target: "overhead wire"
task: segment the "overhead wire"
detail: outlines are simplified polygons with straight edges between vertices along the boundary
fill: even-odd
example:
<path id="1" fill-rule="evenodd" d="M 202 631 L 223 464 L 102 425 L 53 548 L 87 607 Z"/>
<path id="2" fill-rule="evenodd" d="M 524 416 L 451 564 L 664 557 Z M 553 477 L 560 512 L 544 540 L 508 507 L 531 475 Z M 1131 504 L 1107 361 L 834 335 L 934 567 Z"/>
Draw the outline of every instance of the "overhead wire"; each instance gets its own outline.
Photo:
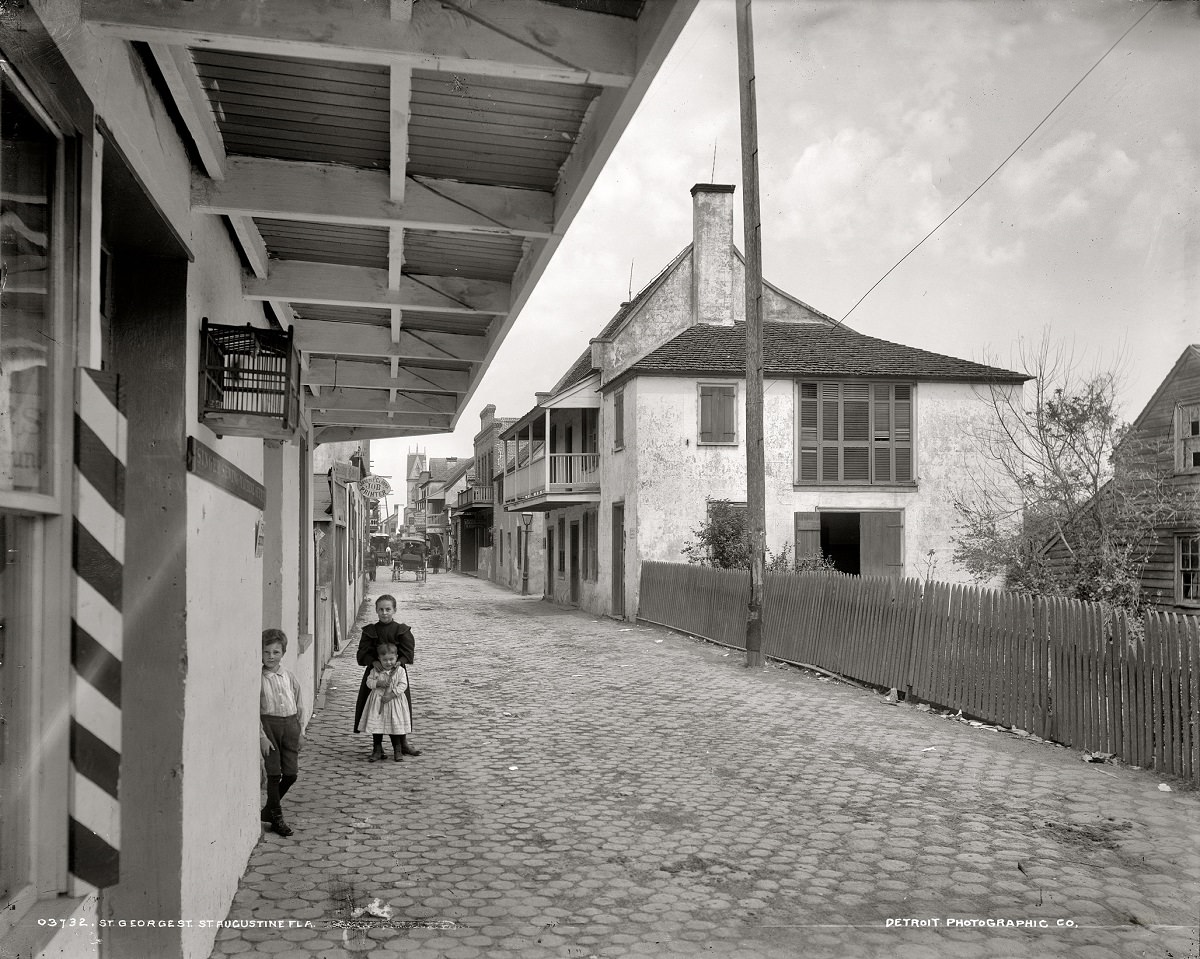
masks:
<path id="1" fill-rule="evenodd" d="M 853 305 L 837 322 L 841 326 L 849 316 L 883 281 L 929 239 L 982 189 L 1026 144 L 1086 79 L 1131 32 L 1160 4 L 1162 0 L 1154 0 L 1151 6 L 1132 24 L 1117 39 L 1100 57 L 1071 87 L 1038 123 L 988 176 L 980 183 L 932 229 L 881 276 Z"/>

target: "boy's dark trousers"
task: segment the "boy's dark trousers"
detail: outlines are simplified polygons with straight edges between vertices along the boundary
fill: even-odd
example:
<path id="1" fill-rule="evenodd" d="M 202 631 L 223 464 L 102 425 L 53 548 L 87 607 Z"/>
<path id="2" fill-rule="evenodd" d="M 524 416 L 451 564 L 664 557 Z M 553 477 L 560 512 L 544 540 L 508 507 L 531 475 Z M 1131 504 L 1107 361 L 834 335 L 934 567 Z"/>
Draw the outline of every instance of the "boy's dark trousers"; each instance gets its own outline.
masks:
<path id="1" fill-rule="evenodd" d="M 298 778 L 298 755 L 301 739 L 299 716 L 294 714 L 287 717 L 262 715 L 260 719 L 263 731 L 273 747 L 265 758 L 267 781 L 267 803 L 261 813 L 261 820 L 274 823 L 282 821 L 281 800 Z"/>

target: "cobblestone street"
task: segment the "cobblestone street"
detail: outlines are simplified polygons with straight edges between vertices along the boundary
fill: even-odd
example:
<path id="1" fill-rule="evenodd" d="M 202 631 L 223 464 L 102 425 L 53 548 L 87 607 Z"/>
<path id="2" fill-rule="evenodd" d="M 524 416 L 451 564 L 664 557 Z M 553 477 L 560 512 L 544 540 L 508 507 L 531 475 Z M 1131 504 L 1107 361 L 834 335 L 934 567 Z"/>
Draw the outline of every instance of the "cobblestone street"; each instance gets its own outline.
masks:
<path id="1" fill-rule="evenodd" d="M 785 667 L 744 670 L 741 654 L 659 630 L 560 609 L 464 576 L 445 574 L 417 583 L 372 583 L 372 597 L 391 591 L 418 641 L 412 671 L 415 758 L 369 764 L 370 738 L 350 731 L 359 675 L 352 641 L 329 670 L 325 700 L 310 726 L 298 783 L 284 802 L 293 837 L 265 833 L 252 855 L 227 920 L 295 922 L 293 927 L 224 928 L 213 956 L 530 959 L 597 956 L 838 957 L 1052 957 L 1196 959 L 1200 882 L 1198 795 L 1149 772 L 1081 762 L 1079 753 L 883 702 L 878 694 Z M 391 909 L 391 920 L 360 913 L 374 898 Z"/>

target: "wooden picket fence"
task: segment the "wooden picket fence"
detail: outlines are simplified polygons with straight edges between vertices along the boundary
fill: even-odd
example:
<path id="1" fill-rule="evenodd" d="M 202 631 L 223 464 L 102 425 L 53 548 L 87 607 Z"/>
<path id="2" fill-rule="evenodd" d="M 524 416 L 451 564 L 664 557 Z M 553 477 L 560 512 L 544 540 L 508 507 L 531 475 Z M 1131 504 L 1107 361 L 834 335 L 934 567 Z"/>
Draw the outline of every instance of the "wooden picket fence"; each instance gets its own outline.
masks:
<path id="1" fill-rule="evenodd" d="M 764 593 L 763 653 L 776 660 L 814 666 L 882 688 L 894 687 L 916 698 L 992 724 L 1021 729 L 1046 739 L 1200 783 L 1200 617 L 1154 611 L 1138 621 L 1100 604 L 910 579 L 864 578 L 825 573 L 767 574 Z M 744 648 L 749 572 L 645 561 L 642 565 L 638 618 L 738 648 Z"/>

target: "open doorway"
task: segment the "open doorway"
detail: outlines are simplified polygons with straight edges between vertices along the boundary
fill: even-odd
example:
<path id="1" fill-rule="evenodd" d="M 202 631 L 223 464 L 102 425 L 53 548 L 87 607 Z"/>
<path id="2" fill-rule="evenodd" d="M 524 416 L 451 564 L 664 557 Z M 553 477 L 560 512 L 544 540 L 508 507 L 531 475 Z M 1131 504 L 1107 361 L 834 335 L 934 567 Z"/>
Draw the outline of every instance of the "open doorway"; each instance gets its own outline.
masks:
<path id="1" fill-rule="evenodd" d="M 832 560 L 839 571 L 854 575 L 861 575 L 861 531 L 860 514 L 856 512 L 821 512 L 820 517 L 820 544 L 822 554 Z"/>
<path id="2" fill-rule="evenodd" d="M 866 510 L 860 511 L 818 510 L 794 513 L 794 539 L 797 559 L 822 555 L 832 560 L 838 570 L 851 575 L 903 577 L 904 573 L 904 512 L 900 510 Z"/>

